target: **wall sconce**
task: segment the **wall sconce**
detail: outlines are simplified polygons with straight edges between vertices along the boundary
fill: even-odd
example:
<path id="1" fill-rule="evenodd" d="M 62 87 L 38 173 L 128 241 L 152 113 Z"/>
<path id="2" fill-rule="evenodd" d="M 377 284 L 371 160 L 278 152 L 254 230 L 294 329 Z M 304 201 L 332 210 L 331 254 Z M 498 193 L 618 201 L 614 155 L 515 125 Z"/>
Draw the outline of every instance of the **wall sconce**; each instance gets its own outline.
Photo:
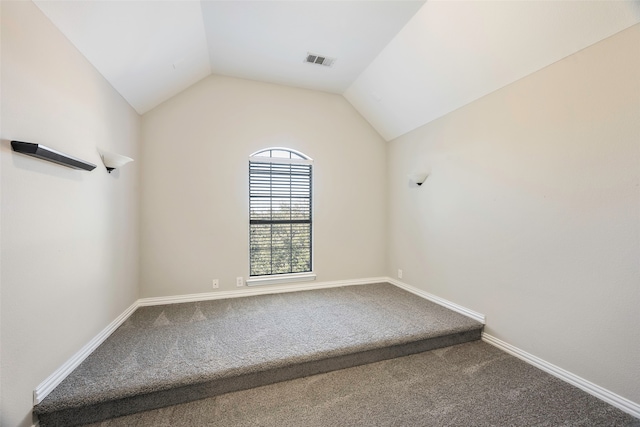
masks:
<path id="1" fill-rule="evenodd" d="M 101 158 L 109 174 L 113 170 L 121 167 L 134 160 L 132 158 L 99 149 L 98 150 Z"/>
<path id="2" fill-rule="evenodd" d="M 411 183 L 420 186 L 425 182 L 429 175 L 429 173 L 425 172 L 421 172 L 423 173 L 416 173 L 412 175 L 411 174 L 410 181 Z"/>

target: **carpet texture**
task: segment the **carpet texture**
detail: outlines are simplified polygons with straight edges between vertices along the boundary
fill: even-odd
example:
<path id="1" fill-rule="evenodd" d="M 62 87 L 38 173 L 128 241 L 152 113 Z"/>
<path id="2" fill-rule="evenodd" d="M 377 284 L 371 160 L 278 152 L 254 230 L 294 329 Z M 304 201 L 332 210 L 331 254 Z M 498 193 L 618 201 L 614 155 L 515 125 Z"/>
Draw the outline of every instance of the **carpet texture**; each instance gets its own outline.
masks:
<path id="1" fill-rule="evenodd" d="M 480 338 L 482 324 L 388 284 L 375 284 L 281 294 L 140 308 L 44 400 L 34 408 L 42 427 L 78 425 L 274 383 L 462 343 Z"/>
<path id="2" fill-rule="evenodd" d="M 426 426 L 437 427 L 460 426 L 616 426 L 639 427 L 640 421 L 570 385 L 481 341 L 476 341 L 450 347 L 275 384 L 109 420 L 90 427 L 154 427 L 161 426 L 184 427 L 198 426 L 243 427 L 277 427 Z"/>

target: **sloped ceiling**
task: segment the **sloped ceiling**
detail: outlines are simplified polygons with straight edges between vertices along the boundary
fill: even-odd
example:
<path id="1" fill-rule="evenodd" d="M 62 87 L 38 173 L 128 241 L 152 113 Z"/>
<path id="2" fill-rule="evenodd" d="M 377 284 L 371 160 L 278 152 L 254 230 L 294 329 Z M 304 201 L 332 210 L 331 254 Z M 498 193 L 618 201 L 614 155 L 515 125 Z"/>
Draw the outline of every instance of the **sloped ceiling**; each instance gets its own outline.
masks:
<path id="1" fill-rule="evenodd" d="M 425 1 L 195 1 L 191 0 L 107 1 L 90 0 L 76 1 L 35 0 L 36 4 L 43 12 L 129 103 L 142 114 L 212 73 L 227 75 L 338 93 L 342 93 L 423 5 Z M 309 51 L 338 59 L 331 68 L 302 62 Z"/>
<path id="2" fill-rule="evenodd" d="M 214 73 L 343 94 L 386 140 L 393 139 L 601 40 L 640 22 L 640 0 L 602 1 L 486 1 L 482 0 L 374 1 L 243 1 L 175 0 L 153 1 L 68 1 L 34 0 L 38 7 L 137 111 L 143 114 L 203 78 Z M 302 62 L 308 52 L 334 57 L 338 60 L 329 68 Z"/>
<path id="3" fill-rule="evenodd" d="M 39 0 L 34 2 L 43 12 L 126 100 L 138 113 L 143 114 L 211 73 L 208 51 L 200 4 L 196 1 L 56 1 Z"/>
<path id="4" fill-rule="evenodd" d="M 346 91 L 345 96 L 386 140 L 391 140 L 618 32 L 640 22 L 640 1 L 429 1 L 423 7 Z"/>
<path id="5" fill-rule="evenodd" d="M 425 1 L 251 1 L 247 2 L 229 1 L 203 1 L 202 6 L 212 71 L 216 74 L 220 74 L 342 94 L 420 8 Z M 330 68 L 304 63 L 308 52 L 336 58 L 334 65 Z"/>

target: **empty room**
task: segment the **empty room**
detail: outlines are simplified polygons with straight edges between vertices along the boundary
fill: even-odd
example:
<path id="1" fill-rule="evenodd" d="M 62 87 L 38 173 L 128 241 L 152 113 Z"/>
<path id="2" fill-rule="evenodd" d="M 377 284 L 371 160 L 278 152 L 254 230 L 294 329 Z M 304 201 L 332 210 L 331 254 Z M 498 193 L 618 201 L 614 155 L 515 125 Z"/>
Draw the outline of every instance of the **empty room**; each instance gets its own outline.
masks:
<path id="1" fill-rule="evenodd" d="M 432 0 L 426 1 L 0 0 L 0 423 L 1 427 L 96 426 L 532 426 L 640 426 L 640 1 L 536 1 Z"/>

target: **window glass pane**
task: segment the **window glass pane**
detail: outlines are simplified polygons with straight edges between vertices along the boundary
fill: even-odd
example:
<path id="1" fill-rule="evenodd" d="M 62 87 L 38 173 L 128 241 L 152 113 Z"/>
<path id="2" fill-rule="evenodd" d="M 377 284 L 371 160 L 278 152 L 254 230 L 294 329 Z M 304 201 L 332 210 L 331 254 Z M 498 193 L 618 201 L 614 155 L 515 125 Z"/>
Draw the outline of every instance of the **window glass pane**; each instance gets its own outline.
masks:
<path id="1" fill-rule="evenodd" d="M 290 151 L 280 150 L 271 150 L 271 157 L 274 158 L 285 158 L 290 159 L 291 157 L 291 153 Z"/>
<path id="2" fill-rule="evenodd" d="M 271 150 L 267 150 L 260 152 L 254 155 L 254 157 L 271 157 Z"/>
<path id="3" fill-rule="evenodd" d="M 271 225 L 251 225 L 250 232 L 250 264 L 251 268 L 250 275 L 262 275 L 271 274 Z"/>

